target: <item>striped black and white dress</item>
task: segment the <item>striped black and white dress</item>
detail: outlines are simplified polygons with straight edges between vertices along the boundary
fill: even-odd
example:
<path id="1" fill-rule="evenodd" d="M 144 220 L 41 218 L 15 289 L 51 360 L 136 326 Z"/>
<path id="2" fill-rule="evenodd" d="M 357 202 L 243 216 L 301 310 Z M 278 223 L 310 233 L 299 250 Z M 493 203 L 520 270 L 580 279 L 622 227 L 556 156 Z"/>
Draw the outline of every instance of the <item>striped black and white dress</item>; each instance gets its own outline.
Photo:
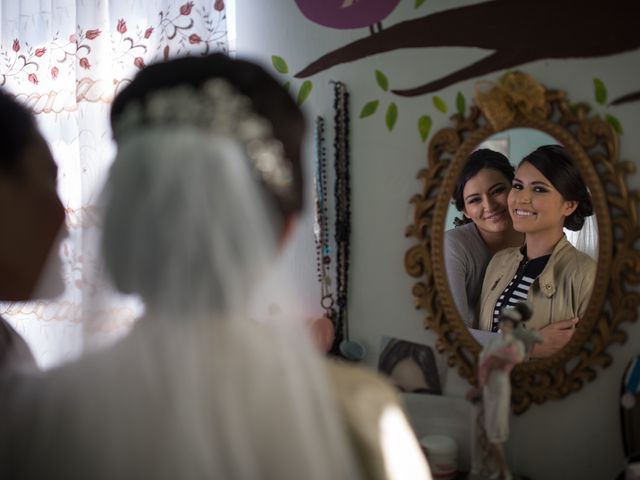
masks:
<path id="1" fill-rule="evenodd" d="M 500 312 L 505 308 L 511 308 L 520 302 L 527 300 L 528 292 L 533 282 L 541 273 L 549 260 L 550 255 L 543 256 L 530 260 L 525 255 L 518 268 L 513 278 L 497 300 L 493 314 L 492 325 L 491 332 L 499 332 L 499 326 Z"/>

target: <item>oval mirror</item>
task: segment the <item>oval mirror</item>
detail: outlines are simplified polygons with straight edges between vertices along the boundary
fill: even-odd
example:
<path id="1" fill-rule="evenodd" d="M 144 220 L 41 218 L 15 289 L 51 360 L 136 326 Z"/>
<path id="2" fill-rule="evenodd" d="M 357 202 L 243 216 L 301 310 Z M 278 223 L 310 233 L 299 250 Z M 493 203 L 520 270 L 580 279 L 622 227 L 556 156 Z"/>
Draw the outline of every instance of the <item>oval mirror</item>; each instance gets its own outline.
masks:
<path id="1" fill-rule="evenodd" d="M 414 223 L 407 228 L 406 235 L 417 241 L 405 254 L 405 268 L 410 275 L 418 279 L 413 288 L 416 307 L 426 311 L 425 325 L 438 333 L 438 350 L 448 356 L 448 363 L 472 384 L 476 383 L 475 366 L 481 345 L 463 319 L 453 299 L 446 269 L 443 236 L 456 212 L 449 209 L 455 184 L 470 154 L 484 144 L 499 149 L 509 148 L 509 157 L 516 163 L 534 148 L 526 142 L 559 143 L 563 146 L 578 168 L 590 192 L 595 212 L 593 227 L 597 240 L 581 248 L 597 259 L 597 273 L 587 310 L 571 340 L 564 348 L 547 358 L 529 361 L 516 367 L 512 373 L 512 405 L 515 413 L 524 412 L 532 402 L 539 403 L 580 390 L 584 383 L 595 378 L 598 367 L 605 367 L 612 361 L 606 350 L 611 344 L 624 341 L 626 335 L 619 327 L 623 321 L 635 320 L 640 296 L 629 287 L 639 282 L 640 257 L 635 244 L 638 238 L 637 193 L 628 191 L 623 177 L 634 170 L 633 162 L 619 160 L 618 138 L 612 126 L 589 112 L 588 104 L 571 105 L 564 92 L 547 89 L 523 72 L 510 72 L 496 84 L 480 83 L 475 98 L 467 117 L 457 114 L 452 117 L 453 126 L 435 132 L 429 143 L 427 166 L 417 174 L 423 185 L 422 191 L 410 199 L 414 209 Z"/>

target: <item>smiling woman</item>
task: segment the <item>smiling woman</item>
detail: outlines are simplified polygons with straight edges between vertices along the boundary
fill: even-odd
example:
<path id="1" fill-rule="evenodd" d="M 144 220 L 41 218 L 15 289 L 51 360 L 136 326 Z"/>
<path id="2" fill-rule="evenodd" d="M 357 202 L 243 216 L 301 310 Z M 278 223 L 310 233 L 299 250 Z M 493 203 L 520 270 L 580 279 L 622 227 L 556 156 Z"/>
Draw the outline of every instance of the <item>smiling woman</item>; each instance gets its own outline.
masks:
<path id="1" fill-rule="evenodd" d="M 464 216 L 455 219 L 457 228 L 447 231 L 444 237 L 445 264 L 455 304 L 462 318 L 469 327 L 477 327 L 477 315 L 476 308 L 479 302 L 482 283 L 487 265 L 493 254 L 501 249 L 522 244 L 523 235 L 513 229 L 507 205 L 507 199 L 514 173 L 514 168 L 503 154 L 487 149 L 479 149 L 470 156 L 454 189 L 452 202 Z"/>
<path id="2" fill-rule="evenodd" d="M 533 305 L 533 314 L 528 327 L 540 331 L 545 341 L 533 351 L 533 356 L 546 357 L 561 349 L 572 337 L 577 319 L 585 314 L 596 276 L 596 262 L 587 255 L 574 248 L 566 239 L 563 228 L 576 231 L 582 228 L 585 218 L 593 214 L 591 199 L 583 179 L 563 147 L 556 145 L 546 145 L 539 148 L 523 159 L 516 172 L 508 202 L 514 229 L 525 234 L 525 246 L 502 250 L 490 261 L 483 284 L 480 323 L 481 329 L 497 331 L 500 313 L 504 307 L 510 307 L 523 300 L 529 300 Z"/>

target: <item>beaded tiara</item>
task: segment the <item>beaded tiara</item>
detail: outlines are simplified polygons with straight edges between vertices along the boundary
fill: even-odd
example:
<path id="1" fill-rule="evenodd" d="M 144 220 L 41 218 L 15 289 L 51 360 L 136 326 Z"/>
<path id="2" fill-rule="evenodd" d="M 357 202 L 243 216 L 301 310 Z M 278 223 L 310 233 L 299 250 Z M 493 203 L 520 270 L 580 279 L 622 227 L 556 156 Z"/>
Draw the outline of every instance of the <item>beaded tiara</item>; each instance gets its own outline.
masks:
<path id="1" fill-rule="evenodd" d="M 274 137 L 272 127 L 269 121 L 254 111 L 250 99 L 241 93 L 226 80 L 217 78 L 206 81 L 199 89 L 189 85 L 183 85 L 154 91 L 146 95 L 145 102 L 136 101 L 127 106 L 114 126 L 114 138 L 118 143 L 128 136 L 133 135 L 142 128 L 157 126 L 189 126 L 202 129 L 209 133 L 237 139 L 243 144 L 253 169 L 278 197 L 286 199 L 291 195 L 292 177 L 292 166 L 285 156 L 282 143 Z"/>

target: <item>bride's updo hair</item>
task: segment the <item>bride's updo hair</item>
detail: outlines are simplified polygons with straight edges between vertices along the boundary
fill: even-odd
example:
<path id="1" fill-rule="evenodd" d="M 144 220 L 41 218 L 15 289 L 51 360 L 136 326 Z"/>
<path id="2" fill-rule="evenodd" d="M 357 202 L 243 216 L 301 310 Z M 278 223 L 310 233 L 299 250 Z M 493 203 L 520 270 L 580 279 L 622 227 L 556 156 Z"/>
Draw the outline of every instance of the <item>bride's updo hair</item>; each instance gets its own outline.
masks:
<path id="1" fill-rule="evenodd" d="M 286 200 L 273 194 L 273 200 L 284 218 L 301 210 L 304 202 L 303 189 L 303 174 L 301 162 L 301 146 L 306 126 L 303 114 L 289 93 L 272 76 L 259 66 L 248 61 L 233 59 L 224 54 L 217 53 L 203 57 L 188 57 L 173 59 L 168 62 L 150 65 L 138 73 L 132 82 L 119 93 L 114 100 L 111 111 L 111 125 L 114 130 L 120 117 L 132 103 L 145 103 L 148 96 L 154 92 L 177 86 L 189 85 L 197 89 L 212 79 L 218 78 L 226 80 L 241 93 L 250 99 L 255 112 L 270 122 L 274 137 L 282 143 L 286 159 L 291 163 L 293 179 L 291 193 Z"/>
<path id="2" fill-rule="evenodd" d="M 594 214 L 590 193 L 581 175 L 565 148 L 559 145 L 545 145 L 538 148 L 523 159 L 520 164 L 528 162 L 543 174 L 553 185 L 566 201 L 577 201 L 578 205 L 574 212 L 565 219 L 564 227 L 573 231 L 578 231 L 582 229 L 586 217 Z"/>
<path id="3" fill-rule="evenodd" d="M 215 54 L 205 57 L 185 57 L 147 67 L 115 98 L 111 113 L 111 123 L 118 150 L 105 188 L 104 229 L 102 245 L 107 272 L 120 292 L 140 294 L 147 304 L 166 312 L 229 312 L 239 309 L 276 253 L 286 220 L 301 210 L 303 201 L 301 147 L 305 126 L 303 114 L 286 90 L 266 71 L 252 63 Z"/>

